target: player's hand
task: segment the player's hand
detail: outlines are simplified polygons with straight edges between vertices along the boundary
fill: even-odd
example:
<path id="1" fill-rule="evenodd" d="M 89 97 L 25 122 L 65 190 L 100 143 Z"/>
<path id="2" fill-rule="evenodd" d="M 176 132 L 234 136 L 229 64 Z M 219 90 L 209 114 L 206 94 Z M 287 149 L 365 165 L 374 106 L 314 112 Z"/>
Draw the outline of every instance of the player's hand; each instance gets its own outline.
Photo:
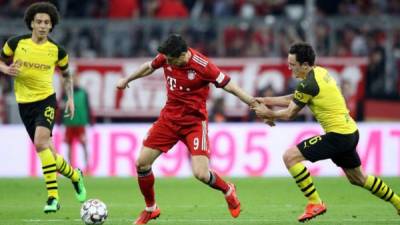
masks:
<path id="1" fill-rule="evenodd" d="M 273 120 L 267 119 L 263 119 L 263 122 L 271 127 L 275 126 L 275 122 Z"/>
<path id="2" fill-rule="evenodd" d="M 72 120 L 74 118 L 74 114 L 75 108 L 73 99 L 68 99 L 66 103 L 66 105 L 64 113 L 64 117 L 68 117 Z"/>
<path id="3" fill-rule="evenodd" d="M 13 62 L 10 66 L 6 66 L 5 69 L 5 71 L 3 71 L 4 73 L 9 75 L 13 77 L 16 77 L 20 72 L 16 64 L 14 63 Z"/>
<path id="4" fill-rule="evenodd" d="M 121 78 L 118 82 L 117 84 L 117 88 L 120 89 L 122 89 L 129 88 L 129 84 L 127 83 L 129 83 L 125 78 Z"/>
<path id="5" fill-rule="evenodd" d="M 264 97 L 255 97 L 255 100 L 260 103 L 263 104 L 265 104 L 264 99 Z"/>
<path id="6" fill-rule="evenodd" d="M 261 102 L 256 98 L 252 98 L 252 100 L 251 100 L 249 105 L 251 109 L 252 108 L 253 108 L 260 104 L 262 104 L 262 102 Z"/>
<path id="7" fill-rule="evenodd" d="M 271 116 L 271 112 L 272 112 L 266 105 L 262 104 L 258 104 L 254 107 L 251 107 L 252 110 L 254 110 L 257 116 L 262 119 L 266 119 L 269 120 Z"/>

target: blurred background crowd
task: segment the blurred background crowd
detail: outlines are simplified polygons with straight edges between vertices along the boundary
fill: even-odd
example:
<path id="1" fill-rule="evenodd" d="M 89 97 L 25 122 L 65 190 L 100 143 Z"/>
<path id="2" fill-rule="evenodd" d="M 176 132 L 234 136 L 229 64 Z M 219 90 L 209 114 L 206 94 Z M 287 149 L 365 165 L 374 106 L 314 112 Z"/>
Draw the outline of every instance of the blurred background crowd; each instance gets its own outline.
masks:
<path id="1" fill-rule="evenodd" d="M 59 9 L 63 19 L 57 29 L 53 32 L 52 37 L 66 47 L 71 58 L 130 58 L 155 56 L 157 45 L 171 32 L 178 32 L 184 35 L 189 45 L 210 57 L 217 58 L 254 57 L 258 58 L 269 57 L 286 58 L 288 48 L 294 41 L 305 40 L 313 44 L 319 57 L 365 57 L 368 61 L 365 76 L 365 98 L 396 101 L 400 100 L 400 1 L 396 0 L 67 0 L 52 0 Z M 0 41 L 2 45 L 10 36 L 27 32 L 22 20 L 24 9 L 35 0 L 0 0 Z M 4 96 L 12 91 L 10 79 L 5 76 L 0 76 L 0 93 Z M 211 111 L 212 115 L 222 110 L 220 99 L 214 103 L 215 107 Z M 269 86 L 259 92 L 273 95 L 286 93 L 275 93 Z M 0 107 L 0 118 L 6 114 L 6 107 Z M 216 121 L 225 121 L 224 115 L 218 115 Z M 7 100 L 2 97 L 0 103 Z M 362 120 L 362 116 L 357 117 Z"/>

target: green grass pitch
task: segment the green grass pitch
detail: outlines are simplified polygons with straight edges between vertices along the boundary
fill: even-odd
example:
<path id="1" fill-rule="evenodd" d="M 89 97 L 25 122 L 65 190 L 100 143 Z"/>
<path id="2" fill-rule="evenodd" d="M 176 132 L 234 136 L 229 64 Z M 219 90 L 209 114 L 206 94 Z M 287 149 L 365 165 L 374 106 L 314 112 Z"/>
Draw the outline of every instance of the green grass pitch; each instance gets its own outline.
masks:
<path id="1" fill-rule="evenodd" d="M 305 199 L 291 178 L 252 178 L 228 179 L 236 184 L 243 211 L 239 218 L 235 219 L 231 218 L 222 194 L 215 190 L 211 189 L 192 178 L 188 179 L 178 179 L 170 178 L 156 179 L 156 198 L 161 211 L 161 216 L 156 220 L 152 220 L 147 224 L 196 225 L 232 225 L 236 224 L 251 225 L 277 224 L 284 225 L 299 224 L 296 219 L 303 210 Z M 72 186 L 69 181 L 63 178 L 59 178 L 59 183 L 61 210 L 54 214 L 45 215 L 42 211 L 46 198 L 43 179 L 0 179 L 0 225 L 76 225 L 83 224 L 79 217 L 80 205 L 75 199 Z M 308 224 L 323 225 L 380 225 L 400 224 L 400 217 L 389 203 L 382 201 L 363 189 L 350 185 L 344 177 L 338 178 L 314 178 L 317 189 L 328 207 L 327 213 L 307 223 Z M 109 217 L 105 225 L 120 225 L 131 224 L 144 206 L 143 200 L 137 185 L 136 178 L 86 178 L 86 185 L 89 198 L 99 198 L 107 204 L 109 212 Z M 400 192 L 400 181 L 399 177 L 383 178 L 395 191 Z"/>

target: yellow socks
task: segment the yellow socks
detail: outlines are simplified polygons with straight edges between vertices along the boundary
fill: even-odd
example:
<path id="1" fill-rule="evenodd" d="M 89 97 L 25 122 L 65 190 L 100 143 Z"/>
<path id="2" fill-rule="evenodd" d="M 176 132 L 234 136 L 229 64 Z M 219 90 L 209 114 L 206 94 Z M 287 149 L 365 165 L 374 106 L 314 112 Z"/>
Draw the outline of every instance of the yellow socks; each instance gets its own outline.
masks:
<path id="1" fill-rule="evenodd" d="M 309 202 L 310 203 L 317 204 L 321 203 L 321 200 L 317 191 L 316 190 L 309 172 L 305 166 L 301 163 L 297 163 L 289 169 L 290 174 L 292 175 L 296 182 L 298 186 L 306 197 L 308 198 Z"/>
<path id="2" fill-rule="evenodd" d="M 38 153 L 38 155 L 41 161 L 43 174 L 45 179 L 48 196 L 49 197 L 51 196 L 57 199 L 59 198 L 58 193 L 57 174 L 56 161 L 50 149 L 48 148 Z"/>
<path id="3" fill-rule="evenodd" d="M 71 165 L 67 163 L 63 157 L 61 155 L 57 154 L 56 162 L 57 170 L 60 173 L 66 177 L 69 178 L 74 182 L 78 182 L 79 180 L 79 175 L 77 171 L 73 169 Z"/>
<path id="4" fill-rule="evenodd" d="M 374 176 L 368 176 L 366 181 L 364 185 L 364 188 L 368 190 L 374 195 L 386 201 L 390 201 L 390 202 L 398 211 L 400 214 L 400 199 L 398 195 L 386 184 L 379 178 Z"/>

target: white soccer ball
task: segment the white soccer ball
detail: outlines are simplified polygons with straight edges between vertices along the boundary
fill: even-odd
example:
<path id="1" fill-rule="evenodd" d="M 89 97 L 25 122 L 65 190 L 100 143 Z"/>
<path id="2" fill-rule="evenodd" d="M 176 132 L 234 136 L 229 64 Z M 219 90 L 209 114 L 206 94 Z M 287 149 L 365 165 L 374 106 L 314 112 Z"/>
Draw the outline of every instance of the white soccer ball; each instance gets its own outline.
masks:
<path id="1" fill-rule="evenodd" d="M 104 223 L 107 218 L 108 214 L 107 208 L 105 204 L 100 200 L 98 199 L 90 199 L 83 203 L 81 208 L 80 213 L 81 218 L 86 225 L 100 225 Z"/>

